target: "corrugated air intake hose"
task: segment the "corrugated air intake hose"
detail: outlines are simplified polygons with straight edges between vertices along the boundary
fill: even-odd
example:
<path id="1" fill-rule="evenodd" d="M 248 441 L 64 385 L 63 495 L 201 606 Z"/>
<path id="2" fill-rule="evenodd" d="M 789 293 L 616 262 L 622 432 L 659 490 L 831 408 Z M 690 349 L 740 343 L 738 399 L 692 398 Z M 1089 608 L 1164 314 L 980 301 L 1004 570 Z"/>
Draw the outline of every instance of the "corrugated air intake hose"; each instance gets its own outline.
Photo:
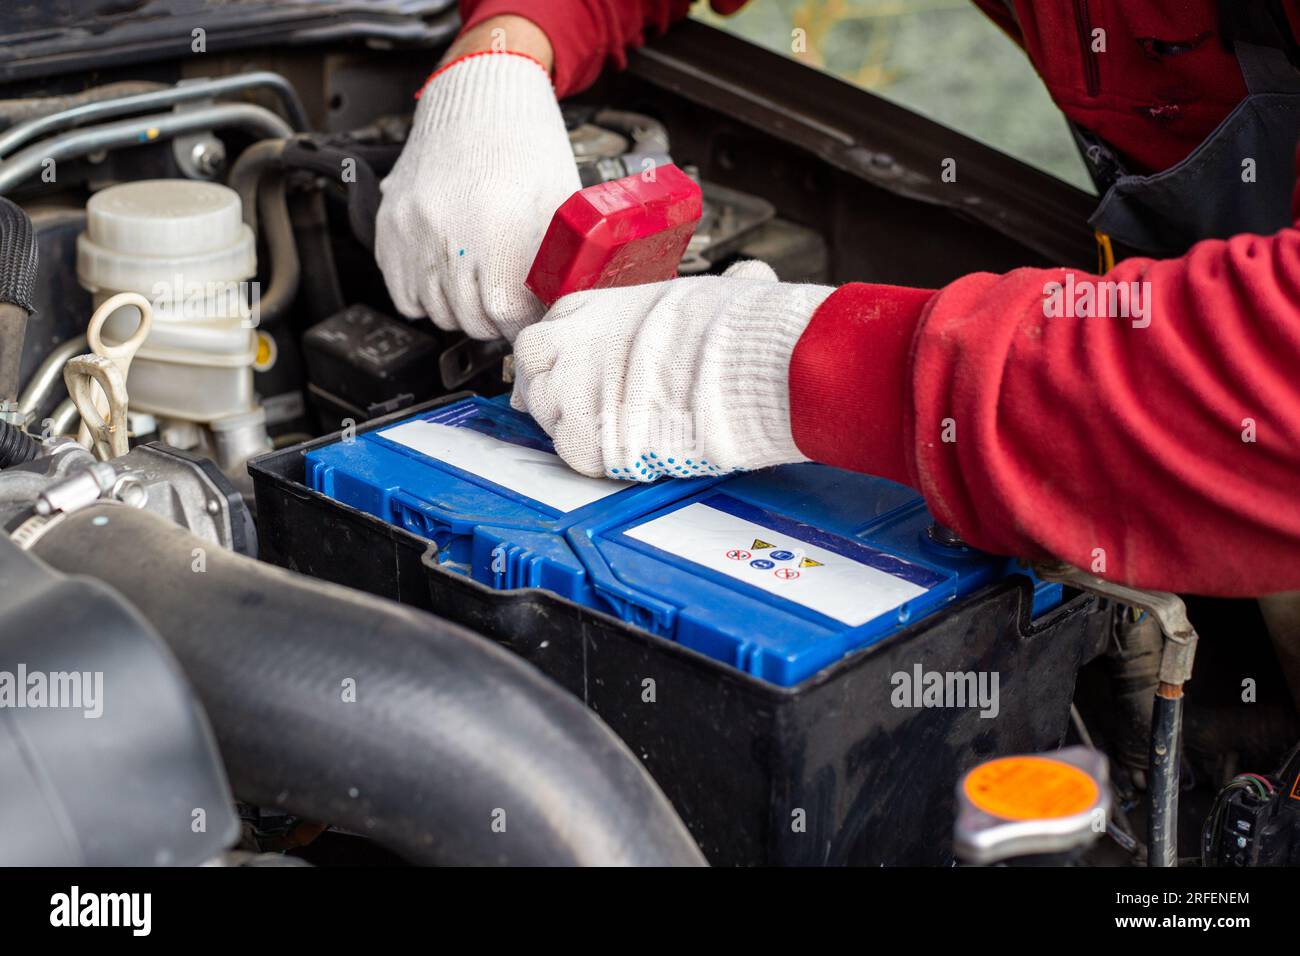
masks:
<path id="1" fill-rule="evenodd" d="M 68 515 L 35 543 L 33 552 L 59 570 L 94 577 L 119 590 L 167 641 L 205 706 L 237 797 L 365 834 L 414 862 L 439 864 L 700 865 L 704 858 L 667 800 L 628 748 L 586 707 L 530 666 L 479 636 L 433 616 L 219 550 L 158 516 L 119 505 L 101 505 Z"/>
<path id="2" fill-rule="evenodd" d="M 10 413 L 15 411 L 27 322 L 32 309 L 31 301 L 37 272 L 37 249 L 33 225 L 26 212 L 10 200 L 0 197 L 0 412 Z M 17 462 L 4 460 L 4 455 L 12 452 L 13 440 L 0 433 L 0 467 Z"/>

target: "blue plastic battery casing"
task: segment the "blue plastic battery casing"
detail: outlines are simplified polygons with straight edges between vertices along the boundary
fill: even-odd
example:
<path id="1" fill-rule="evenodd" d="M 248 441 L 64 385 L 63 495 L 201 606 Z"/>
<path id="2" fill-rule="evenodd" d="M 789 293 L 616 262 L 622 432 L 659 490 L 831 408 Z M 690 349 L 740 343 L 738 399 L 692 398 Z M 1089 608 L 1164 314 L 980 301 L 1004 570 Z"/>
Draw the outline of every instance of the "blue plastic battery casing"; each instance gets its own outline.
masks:
<path id="1" fill-rule="evenodd" d="M 441 564 L 496 589 L 541 587 L 667 638 L 774 684 L 791 687 L 855 650 L 869 646 L 966 595 L 1022 569 L 1013 560 L 940 543 L 929 533 L 934 522 L 916 491 L 883 479 L 807 462 L 724 477 L 672 478 L 649 484 L 586 478 L 567 469 L 535 422 L 498 401 L 472 398 L 307 453 L 307 484 L 320 493 L 436 542 Z M 1060 586 L 1035 582 L 1035 615 L 1061 602 Z"/>

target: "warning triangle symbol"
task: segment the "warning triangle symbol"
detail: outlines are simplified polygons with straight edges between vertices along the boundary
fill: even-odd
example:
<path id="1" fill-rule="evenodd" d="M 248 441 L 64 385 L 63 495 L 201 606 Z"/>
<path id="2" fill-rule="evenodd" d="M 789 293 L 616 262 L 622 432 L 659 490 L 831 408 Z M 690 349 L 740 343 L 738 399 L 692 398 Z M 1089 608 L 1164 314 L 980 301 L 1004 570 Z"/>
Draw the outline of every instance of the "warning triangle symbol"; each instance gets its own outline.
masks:
<path id="1" fill-rule="evenodd" d="M 798 566 L 801 568 L 806 568 L 823 566 L 823 563 L 806 557 L 800 561 Z"/>
<path id="2" fill-rule="evenodd" d="M 754 539 L 753 543 L 751 546 L 751 550 L 760 550 L 774 548 L 773 544 L 764 541 L 760 539 Z"/>

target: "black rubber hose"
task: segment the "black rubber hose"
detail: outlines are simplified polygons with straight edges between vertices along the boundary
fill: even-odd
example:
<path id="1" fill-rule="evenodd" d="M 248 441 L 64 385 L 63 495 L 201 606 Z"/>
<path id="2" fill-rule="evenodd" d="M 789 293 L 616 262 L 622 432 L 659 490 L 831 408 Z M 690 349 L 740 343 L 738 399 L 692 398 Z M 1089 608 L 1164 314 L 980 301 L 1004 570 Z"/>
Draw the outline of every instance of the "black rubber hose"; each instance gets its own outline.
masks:
<path id="1" fill-rule="evenodd" d="M 23 209 L 9 199 L 0 197 L 0 302 L 19 306 L 29 314 L 33 311 L 32 296 L 37 275 L 37 248 L 32 220 Z"/>
<path id="2" fill-rule="evenodd" d="M 35 542 L 33 553 L 58 569 L 98 578 L 125 595 L 168 642 L 208 711 L 237 797 L 365 834 L 414 862 L 446 864 L 658 865 L 703 864 L 703 857 L 668 801 L 630 751 L 590 710 L 527 664 L 478 635 L 427 614 L 219 550 L 158 516 L 119 505 L 101 505 L 69 515 Z"/>
<path id="3" fill-rule="evenodd" d="M 1164 643 L 1159 624 L 1154 616 L 1118 604 L 1113 610 L 1112 641 L 1108 649 L 1105 664 L 1117 727 L 1113 753 L 1129 772 L 1137 789 L 1145 789 L 1149 765 L 1153 700 L 1159 681 L 1160 664 Z"/>
<path id="4" fill-rule="evenodd" d="M 357 241 L 369 251 L 374 249 L 375 224 L 381 197 L 378 177 L 364 157 L 358 155 L 356 151 L 323 144 L 303 135 L 289 140 L 279 160 L 286 168 L 307 170 L 323 177 L 327 183 L 342 187 L 347 203 L 350 230 Z"/>
<path id="5" fill-rule="evenodd" d="M 16 402 L 28 318 L 33 309 L 31 301 L 37 272 L 37 249 L 32 221 L 24 210 L 8 199 L 0 197 L 0 406 Z"/>
<path id="6" fill-rule="evenodd" d="M 39 454 L 42 447 L 40 441 L 28 434 L 21 428 L 8 422 L 0 421 L 0 469 L 34 460 Z"/>

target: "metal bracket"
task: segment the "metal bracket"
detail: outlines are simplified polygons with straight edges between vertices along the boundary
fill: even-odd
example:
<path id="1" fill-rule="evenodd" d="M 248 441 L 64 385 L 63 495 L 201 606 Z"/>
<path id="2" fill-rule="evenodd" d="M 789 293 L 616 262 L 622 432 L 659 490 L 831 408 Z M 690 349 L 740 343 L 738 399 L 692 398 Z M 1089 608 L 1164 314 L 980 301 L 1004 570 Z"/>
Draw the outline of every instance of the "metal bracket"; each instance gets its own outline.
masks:
<path id="1" fill-rule="evenodd" d="M 1103 579 L 1066 563 L 1035 563 L 1032 568 L 1044 580 L 1065 584 L 1151 613 L 1161 629 L 1164 639 L 1159 678 L 1162 684 L 1180 686 L 1191 678 L 1196 645 L 1199 638 L 1187 615 L 1184 601 L 1174 593 L 1142 589 Z"/>

